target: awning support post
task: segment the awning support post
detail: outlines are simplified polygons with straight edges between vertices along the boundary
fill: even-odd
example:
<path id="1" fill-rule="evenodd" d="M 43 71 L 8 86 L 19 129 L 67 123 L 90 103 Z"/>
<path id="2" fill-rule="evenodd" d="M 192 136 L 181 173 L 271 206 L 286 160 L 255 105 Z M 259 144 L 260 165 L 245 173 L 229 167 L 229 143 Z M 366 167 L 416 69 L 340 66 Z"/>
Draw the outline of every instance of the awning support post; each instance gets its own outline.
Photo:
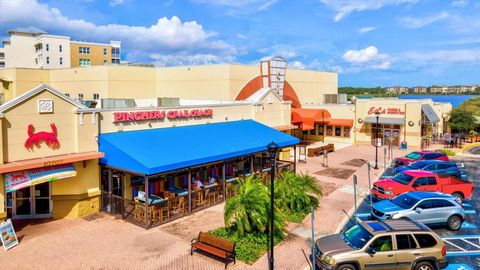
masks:
<path id="1" fill-rule="evenodd" d="M 191 170 L 189 167 L 188 172 L 188 213 L 191 213 L 192 207 L 191 201 L 192 197 L 192 192 L 191 194 L 192 186 L 191 188 L 192 180 Z"/>
<path id="2" fill-rule="evenodd" d="M 297 157 L 297 153 L 296 149 L 297 151 L 296 145 L 294 145 L 294 160 L 293 169 L 294 173 L 296 173 L 296 169 Z"/>
<path id="3" fill-rule="evenodd" d="M 113 200 L 112 195 L 112 189 L 113 183 L 112 185 L 113 178 L 113 174 L 111 169 L 108 169 L 108 196 L 109 203 L 108 201 L 107 209 L 109 213 L 112 213 L 112 204 Z"/>
<path id="4" fill-rule="evenodd" d="M 225 166 L 225 162 L 224 160 L 222 167 L 222 173 L 223 185 L 222 190 L 223 188 L 223 201 L 227 200 L 226 199 L 226 173 Z"/>
<path id="5" fill-rule="evenodd" d="M 145 224 L 145 228 L 148 229 L 149 227 L 149 207 L 149 177 L 147 176 L 145 176 L 145 220 L 146 220 Z"/>
<path id="6" fill-rule="evenodd" d="M 252 155 L 250 157 L 250 173 L 253 174 L 254 170 L 254 157 L 256 156 Z"/>

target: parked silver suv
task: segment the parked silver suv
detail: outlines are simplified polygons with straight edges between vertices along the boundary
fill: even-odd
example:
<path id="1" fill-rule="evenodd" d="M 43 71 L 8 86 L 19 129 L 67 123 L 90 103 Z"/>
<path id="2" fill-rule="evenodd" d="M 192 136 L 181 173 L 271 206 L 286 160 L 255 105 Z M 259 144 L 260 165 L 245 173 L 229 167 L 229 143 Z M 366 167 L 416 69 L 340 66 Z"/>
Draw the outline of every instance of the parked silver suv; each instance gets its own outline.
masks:
<path id="1" fill-rule="evenodd" d="M 458 204 L 453 196 L 446 194 L 435 192 L 420 192 L 416 191 L 402 194 L 390 200 L 385 200 L 375 203 L 372 208 L 372 215 L 379 219 L 398 219 L 403 217 L 407 217 L 430 226 L 439 225 L 445 226 L 450 230 L 456 231 L 460 229 L 465 217 L 465 212 L 462 206 Z"/>

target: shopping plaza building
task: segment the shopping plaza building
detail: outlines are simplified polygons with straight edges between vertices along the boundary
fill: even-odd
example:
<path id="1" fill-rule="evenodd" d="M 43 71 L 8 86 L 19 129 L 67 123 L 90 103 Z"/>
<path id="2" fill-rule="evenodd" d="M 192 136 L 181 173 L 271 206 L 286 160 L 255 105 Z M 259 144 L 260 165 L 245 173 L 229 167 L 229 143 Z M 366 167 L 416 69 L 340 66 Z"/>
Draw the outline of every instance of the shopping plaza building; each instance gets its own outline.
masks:
<path id="1" fill-rule="evenodd" d="M 81 217 L 102 211 L 147 228 L 161 224 L 220 203 L 235 195 L 235 185 L 239 178 L 254 174 L 267 178 L 273 166 L 277 170 L 295 170 L 298 144 L 338 142 L 350 144 L 370 144 L 376 135 L 376 127 L 383 144 L 398 145 L 405 141 L 409 148 L 419 148 L 423 138 L 442 132 L 451 104 L 435 103 L 430 100 L 360 99 L 347 103 L 345 96 L 337 93 L 338 78 L 336 73 L 289 69 L 285 60 L 276 57 L 257 66 L 235 65 L 218 65 L 156 68 L 107 65 L 79 68 L 45 70 L 18 68 L 0 70 L 1 89 L 5 102 L 0 107 L 1 145 L 0 184 L 0 218 L 47 218 Z M 273 141 L 278 146 L 277 155 L 271 156 L 267 146 Z"/>

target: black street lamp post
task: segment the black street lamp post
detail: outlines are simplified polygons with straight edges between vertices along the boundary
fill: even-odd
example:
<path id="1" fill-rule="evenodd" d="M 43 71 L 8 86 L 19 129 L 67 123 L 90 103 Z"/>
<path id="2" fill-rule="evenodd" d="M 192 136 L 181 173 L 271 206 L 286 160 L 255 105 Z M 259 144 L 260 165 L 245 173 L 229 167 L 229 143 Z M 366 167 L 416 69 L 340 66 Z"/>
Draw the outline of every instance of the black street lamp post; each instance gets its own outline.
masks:
<path id="1" fill-rule="evenodd" d="M 269 226 L 270 224 L 269 231 L 270 235 L 269 248 L 269 270 L 274 270 L 274 184 L 276 168 L 276 157 L 279 146 L 273 141 L 266 146 L 268 150 L 270 155 L 271 167 L 270 200 L 270 219 Z"/>
<path id="2" fill-rule="evenodd" d="M 376 129 L 375 144 L 376 151 L 375 160 L 375 164 L 374 169 L 378 170 L 379 169 L 378 166 L 378 136 L 379 122 L 380 112 L 378 111 L 375 112 L 376 118 Z"/>

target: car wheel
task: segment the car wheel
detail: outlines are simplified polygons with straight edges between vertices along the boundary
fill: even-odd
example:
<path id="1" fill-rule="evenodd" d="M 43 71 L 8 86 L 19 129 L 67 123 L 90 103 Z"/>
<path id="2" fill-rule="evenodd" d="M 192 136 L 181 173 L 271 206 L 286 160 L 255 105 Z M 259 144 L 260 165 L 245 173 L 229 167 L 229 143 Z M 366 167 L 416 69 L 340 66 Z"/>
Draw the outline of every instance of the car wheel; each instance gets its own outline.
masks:
<path id="1" fill-rule="evenodd" d="M 460 205 L 464 203 L 463 202 L 464 198 L 463 198 L 462 194 L 456 192 L 456 193 L 451 194 L 455 197 L 455 199 Z"/>
<path id="2" fill-rule="evenodd" d="M 340 270 L 356 270 L 355 266 L 354 266 L 350 264 L 344 264 L 339 266 L 335 269 Z"/>
<path id="3" fill-rule="evenodd" d="M 454 215 L 450 217 L 449 218 L 447 221 L 447 228 L 452 231 L 457 231 L 460 229 L 463 222 L 462 218 L 461 217 L 457 215 Z"/>
<path id="4" fill-rule="evenodd" d="M 435 269 L 431 263 L 429 262 L 420 262 L 415 265 L 414 270 L 435 270 Z"/>

